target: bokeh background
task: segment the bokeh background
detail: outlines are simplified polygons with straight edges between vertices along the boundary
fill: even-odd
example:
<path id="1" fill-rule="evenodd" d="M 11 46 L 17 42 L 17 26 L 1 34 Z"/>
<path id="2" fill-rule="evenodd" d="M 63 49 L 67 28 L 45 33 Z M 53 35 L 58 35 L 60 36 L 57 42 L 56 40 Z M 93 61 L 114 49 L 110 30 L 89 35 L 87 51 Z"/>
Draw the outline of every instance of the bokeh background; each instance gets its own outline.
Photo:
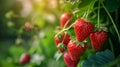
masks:
<path id="1" fill-rule="evenodd" d="M 53 37 L 54 35 L 54 31 L 57 25 L 58 27 L 59 23 L 59 17 L 60 15 L 63 11 L 61 6 L 59 6 L 65 3 L 61 0 L 0 0 L 0 67 L 38 67 L 63 67 L 65 66 L 65 62 L 64 64 L 63 59 L 60 59 L 57 63 L 54 54 L 56 53 L 57 49 L 54 43 Z M 24 53 L 29 53 L 31 57 L 31 59 L 30 63 L 26 64 L 23 65 L 19 63 L 20 55 Z M 32 30 L 30 31 L 26 31 L 24 28 L 25 23 L 27 23 L 28 21 L 31 25 L 32 26 Z"/>
<path id="2" fill-rule="evenodd" d="M 83 15 L 88 9 L 90 2 L 94 0 L 0 0 L 0 67 L 66 67 L 65 63 L 64 63 L 62 54 L 60 54 L 56 51 L 58 51 L 54 42 L 55 29 L 58 28 L 61 14 L 62 14 L 66 11 L 70 12 L 73 14 L 72 19 L 73 23 L 77 18 L 84 16 Z M 106 7 L 110 13 L 112 17 L 115 22 L 114 24 L 115 24 L 118 30 L 118 33 L 116 33 L 115 29 L 109 18 L 109 17 L 103 8 L 104 7 L 101 7 L 100 20 L 101 21 L 103 26 L 107 26 L 105 27 L 108 31 L 108 35 L 109 37 L 104 46 L 103 49 L 104 50 L 108 49 L 111 50 L 103 53 L 101 52 L 100 54 L 102 54 L 95 57 L 96 56 L 94 56 L 96 52 L 92 49 L 91 48 L 90 43 L 88 43 L 88 47 L 84 53 L 81 57 L 78 67 L 81 67 L 82 61 L 88 59 L 86 58 L 91 56 L 89 55 L 93 55 L 91 59 L 90 57 L 91 63 L 95 64 L 94 63 L 98 66 L 96 63 L 97 60 L 98 61 L 102 62 L 105 64 L 103 60 L 105 60 L 108 62 L 112 62 L 109 64 L 114 67 L 120 67 L 120 41 L 118 36 L 116 35 L 120 34 L 120 21 L 119 23 L 120 15 L 120 1 L 118 0 L 103 0 Z M 90 9 L 91 13 L 88 17 L 88 20 L 90 20 L 94 23 L 92 24 L 97 24 L 97 11 L 96 9 L 98 8 L 97 1 L 94 5 L 94 8 Z M 29 63 L 25 64 L 20 64 L 20 56 L 24 53 L 26 53 L 30 54 L 31 58 Z M 27 23 L 29 23 L 31 27 L 31 29 L 30 31 L 25 29 L 26 22 Z M 72 33 L 74 33 L 74 31 L 72 27 Z M 105 56 L 109 57 L 107 59 L 107 61 Z M 104 59 L 101 59 L 101 55 L 103 58 Z M 108 53 L 109 55 L 105 54 Z M 70 32 L 71 30 L 71 29 L 69 30 Z M 98 54 L 99 54 L 99 52 L 97 52 Z M 88 64 L 90 63 L 88 62 L 87 62 Z M 112 61 L 111 59 L 112 56 Z M 95 60 L 96 60 L 96 61 L 92 61 Z"/>

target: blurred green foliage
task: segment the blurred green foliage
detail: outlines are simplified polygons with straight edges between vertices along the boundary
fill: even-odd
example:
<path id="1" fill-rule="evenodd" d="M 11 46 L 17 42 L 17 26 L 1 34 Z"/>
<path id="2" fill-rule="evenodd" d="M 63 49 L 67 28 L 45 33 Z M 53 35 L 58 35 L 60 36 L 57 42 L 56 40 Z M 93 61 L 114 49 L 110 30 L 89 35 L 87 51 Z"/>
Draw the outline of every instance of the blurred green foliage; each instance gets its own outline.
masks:
<path id="1" fill-rule="evenodd" d="M 64 67 L 65 65 L 62 59 L 57 62 L 55 58 L 54 59 L 54 55 L 57 50 L 56 46 L 55 46 L 53 38 L 54 36 L 54 32 L 55 26 L 59 25 L 59 16 L 61 13 L 60 9 L 58 7 L 59 5 L 57 0 L 51 0 L 53 1 L 46 0 L 42 1 L 44 0 L 1 0 L 0 3 L 0 23 L 1 21 L 0 28 L 0 49 L 1 47 L 0 56 L 0 67 L 14 67 L 18 66 L 23 67 L 60 67 Z M 23 65 L 19 63 L 20 55 L 24 53 L 29 53 L 31 57 L 31 59 L 30 63 Z M 25 22 L 29 22 L 32 26 L 33 29 L 30 31 L 26 31 L 24 27 Z"/>

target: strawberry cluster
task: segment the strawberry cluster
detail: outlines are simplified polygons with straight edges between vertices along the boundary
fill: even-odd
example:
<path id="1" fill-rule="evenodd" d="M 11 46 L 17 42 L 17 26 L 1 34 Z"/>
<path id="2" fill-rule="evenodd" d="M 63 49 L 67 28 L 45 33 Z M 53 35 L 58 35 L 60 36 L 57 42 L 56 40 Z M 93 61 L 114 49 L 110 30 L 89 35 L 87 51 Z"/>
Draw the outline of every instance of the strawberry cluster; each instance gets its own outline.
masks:
<path id="1" fill-rule="evenodd" d="M 74 27 L 74 31 L 76 36 L 74 37 L 77 39 L 72 39 L 68 33 L 64 31 L 56 35 L 55 35 L 54 39 L 55 43 L 57 46 L 59 50 L 59 52 L 64 53 L 64 60 L 67 66 L 70 67 L 77 67 L 77 65 L 80 59 L 80 57 L 86 49 L 87 45 L 86 42 L 83 41 L 86 40 L 87 37 L 90 37 L 91 42 L 92 46 L 93 47 L 95 51 L 99 51 L 101 50 L 103 45 L 107 39 L 107 33 L 104 31 L 103 30 L 99 31 L 95 30 L 97 31 L 94 31 L 94 26 L 91 22 L 87 22 L 84 18 L 80 18 L 76 20 L 73 27 Z M 60 18 L 60 24 L 62 29 L 66 28 L 66 27 L 70 26 L 71 22 L 70 20 L 72 16 L 71 14 L 66 12 L 67 13 L 63 13 Z"/>

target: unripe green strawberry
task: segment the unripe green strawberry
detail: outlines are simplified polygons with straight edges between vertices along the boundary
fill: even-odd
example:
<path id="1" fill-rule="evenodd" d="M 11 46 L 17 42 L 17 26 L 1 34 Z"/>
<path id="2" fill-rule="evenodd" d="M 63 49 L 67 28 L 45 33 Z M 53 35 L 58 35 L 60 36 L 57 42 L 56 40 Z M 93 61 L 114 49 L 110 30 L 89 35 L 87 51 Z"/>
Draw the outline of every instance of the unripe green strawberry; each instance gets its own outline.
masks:
<path id="1" fill-rule="evenodd" d="M 74 25 L 74 29 L 76 36 L 77 40 L 81 42 L 87 38 L 93 30 L 94 26 L 89 22 L 87 22 L 83 19 L 79 18 L 81 19 L 76 20 L 75 24 Z"/>
<path id="2" fill-rule="evenodd" d="M 107 33 L 104 31 L 96 31 L 90 34 L 90 38 L 92 45 L 92 46 L 96 51 L 100 51 L 101 50 L 103 45 L 107 39 Z"/>

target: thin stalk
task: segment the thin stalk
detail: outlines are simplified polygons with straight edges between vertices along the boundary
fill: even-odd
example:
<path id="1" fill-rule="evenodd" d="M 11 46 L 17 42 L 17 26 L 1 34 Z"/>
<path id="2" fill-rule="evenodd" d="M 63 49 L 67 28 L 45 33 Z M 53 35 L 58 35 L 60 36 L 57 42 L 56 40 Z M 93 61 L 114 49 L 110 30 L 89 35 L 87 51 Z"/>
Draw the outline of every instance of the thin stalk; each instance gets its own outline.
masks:
<path id="1" fill-rule="evenodd" d="M 88 9 L 86 13 L 87 13 L 86 15 L 86 19 L 87 18 L 90 12 L 90 9 L 93 7 L 96 0 L 93 0 L 90 4 Z"/>
<path id="2" fill-rule="evenodd" d="M 100 0 L 98 2 L 98 30 L 100 27 Z"/>
<path id="3" fill-rule="evenodd" d="M 67 28 L 62 29 L 62 30 L 55 35 L 56 36 L 57 36 L 63 32 L 70 29 L 75 23 L 72 24 Z"/>
<path id="4" fill-rule="evenodd" d="M 63 28 L 63 29 L 67 27 L 66 26 L 70 23 L 71 17 L 65 24 Z"/>
<path id="5" fill-rule="evenodd" d="M 87 12 L 84 12 L 83 16 L 81 17 L 84 18 L 85 18 Z"/>
<path id="6" fill-rule="evenodd" d="M 120 35 L 118 31 L 117 26 L 116 27 L 115 23 L 112 18 L 106 7 L 104 5 L 102 1 L 101 3 L 102 5 L 110 19 L 112 23 L 117 34 L 119 39 L 119 43 L 120 41 Z"/>

